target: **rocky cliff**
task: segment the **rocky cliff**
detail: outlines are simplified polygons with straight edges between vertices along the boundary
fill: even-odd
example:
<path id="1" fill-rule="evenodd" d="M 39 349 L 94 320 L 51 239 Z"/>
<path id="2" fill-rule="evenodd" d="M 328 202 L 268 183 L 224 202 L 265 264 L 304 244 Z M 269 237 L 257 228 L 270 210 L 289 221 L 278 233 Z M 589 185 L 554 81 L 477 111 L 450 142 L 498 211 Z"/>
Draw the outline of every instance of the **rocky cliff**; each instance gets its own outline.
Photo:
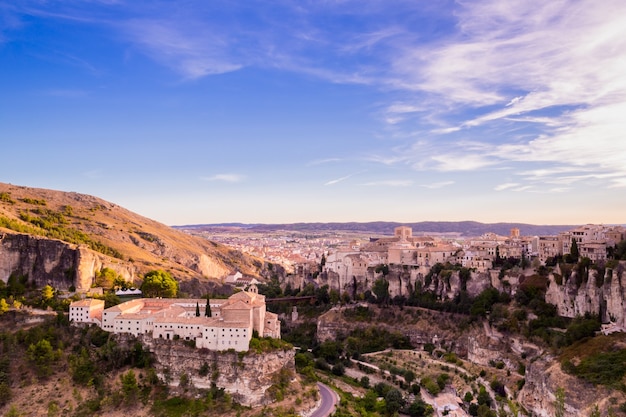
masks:
<path id="1" fill-rule="evenodd" d="M 574 377 L 563 372 L 559 363 L 550 355 L 545 355 L 530 363 L 526 369 L 525 384 L 518 396 L 518 400 L 533 416 L 542 417 L 550 417 L 555 416 L 555 406 L 557 402 L 557 391 L 562 390 L 564 397 L 564 417 L 590 416 L 595 405 L 604 414 L 623 395 L 600 386 L 595 386 L 578 378 Z"/>
<path id="2" fill-rule="evenodd" d="M 263 353 L 246 352 L 242 353 L 231 351 L 220 352 L 186 346 L 180 341 L 170 341 L 145 338 L 141 341 L 154 353 L 156 360 L 155 366 L 160 377 L 164 381 L 173 386 L 178 386 L 183 380 L 197 388 L 209 388 L 213 384 L 231 394 L 235 401 L 246 406 L 258 406 L 274 402 L 270 388 L 279 380 L 282 372 L 295 377 L 295 367 L 294 362 L 295 350 L 279 350 Z"/>
<path id="3" fill-rule="evenodd" d="M 392 298 L 398 296 L 409 297 L 418 283 L 425 290 L 433 292 L 442 300 L 454 298 L 460 292 L 463 285 L 461 281 L 459 271 L 447 271 L 429 278 L 426 277 L 430 271 L 430 267 L 416 266 L 390 265 L 388 274 L 384 276 L 381 272 L 377 272 L 375 267 L 368 267 L 366 275 L 348 277 L 332 272 L 327 272 L 319 275 L 316 281 L 318 285 L 327 285 L 332 289 L 348 293 L 352 296 L 367 291 L 371 291 L 375 281 L 384 277 L 389 284 L 389 293 Z M 466 290 L 470 296 L 475 296 L 491 285 L 491 278 L 489 274 L 476 272 L 471 272 L 470 279 L 464 283 Z M 290 285 L 295 286 L 296 282 Z"/>
<path id="4" fill-rule="evenodd" d="M 131 264 L 99 253 L 82 246 L 70 244 L 56 239 L 49 239 L 30 235 L 5 232 L 0 234 L 0 279 L 6 283 L 12 274 L 27 277 L 29 283 L 33 283 L 38 287 L 50 285 L 58 289 L 66 290 L 73 286 L 79 291 L 85 291 L 91 287 L 96 272 L 105 267 L 111 268 L 126 279 L 132 282 L 135 275 L 135 269 Z"/>
<path id="5" fill-rule="evenodd" d="M 556 305 L 559 315 L 567 317 L 581 316 L 587 313 L 598 315 L 604 323 L 613 323 L 617 328 L 626 329 L 626 303 L 625 299 L 626 287 L 622 282 L 622 275 L 626 262 L 621 261 L 617 268 L 604 270 L 600 272 L 592 269 L 583 278 L 576 270 L 563 274 L 559 268 L 555 273 L 549 275 L 549 284 L 546 294 L 546 302 Z"/>

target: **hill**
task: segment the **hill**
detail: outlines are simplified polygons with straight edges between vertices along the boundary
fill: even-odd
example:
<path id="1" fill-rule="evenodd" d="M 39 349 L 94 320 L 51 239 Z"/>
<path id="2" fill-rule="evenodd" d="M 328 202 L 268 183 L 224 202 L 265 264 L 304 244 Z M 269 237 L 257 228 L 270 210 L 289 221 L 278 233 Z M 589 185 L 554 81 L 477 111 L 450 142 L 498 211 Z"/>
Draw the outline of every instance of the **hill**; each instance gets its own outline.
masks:
<path id="1" fill-rule="evenodd" d="M 92 252 L 100 264 L 124 264 L 124 270 L 133 275 L 139 275 L 149 270 L 160 269 L 167 270 L 180 281 L 214 281 L 236 270 L 248 275 L 259 276 L 263 265 L 262 261 L 203 238 L 193 236 L 132 212 L 117 205 L 93 196 L 76 193 L 26 187 L 0 183 L 0 235 L 26 234 L 33 238 L 27 241 L 22 239 L 19 244 L 13 242 L 12 247 L 41 247 L 41 239 L 66 242 L 70 247 Z M 28 258 L 24 253 L 11 255 L 15 257 Z M 8 277 L 1 276 L 5 282 Z M 5 251 L 9 250 L 6 244 Z"/>

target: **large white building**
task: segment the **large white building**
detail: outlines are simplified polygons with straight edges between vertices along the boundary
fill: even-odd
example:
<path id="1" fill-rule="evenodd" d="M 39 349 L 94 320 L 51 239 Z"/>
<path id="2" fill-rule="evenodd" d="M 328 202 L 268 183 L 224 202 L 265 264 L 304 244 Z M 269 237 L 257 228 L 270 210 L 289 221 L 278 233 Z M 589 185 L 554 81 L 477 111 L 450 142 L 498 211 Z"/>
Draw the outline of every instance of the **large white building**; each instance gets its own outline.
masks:
<path id="1" fill-rule="evenodd" d="M 104 301 L 87 299 L 75 302 L 70 305 L 70 321 L 77 323 L 96 323 L 104 330 L 112 333 L 145 334 L 151 334 L 153 338 L 195 340 L 196 347 L 214 350 L 226 350 L 247 351 L 254 331 L 261 337 L 280 338 L 280 322 L 277 315 L 266 311 L 265 297 L 257 292 L 256 286 L 252 286 L 249 291 L 238 292 L 227 299 L 209 299 L 211 317 L 204 316 L 207 299 L 165 299 L 145 298 L 132 300 L 107 309 L 103 311 Z M 99 314 L 102 319 L 96 321 L 92 317 Z"/>

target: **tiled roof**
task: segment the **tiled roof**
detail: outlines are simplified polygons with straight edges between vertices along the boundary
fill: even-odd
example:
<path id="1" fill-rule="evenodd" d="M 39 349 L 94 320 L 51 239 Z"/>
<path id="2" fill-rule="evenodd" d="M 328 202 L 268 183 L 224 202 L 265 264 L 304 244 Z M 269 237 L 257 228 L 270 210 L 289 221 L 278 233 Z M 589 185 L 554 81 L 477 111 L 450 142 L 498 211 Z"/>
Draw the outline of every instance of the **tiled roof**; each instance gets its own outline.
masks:
<path id="1" fill-rule="evenodd" d="M 88 298 L 81 300 L 72 302 L 69 307 L 87 307 L 100 305 L 104 305 L 104 300 L 100 300 Z"/>

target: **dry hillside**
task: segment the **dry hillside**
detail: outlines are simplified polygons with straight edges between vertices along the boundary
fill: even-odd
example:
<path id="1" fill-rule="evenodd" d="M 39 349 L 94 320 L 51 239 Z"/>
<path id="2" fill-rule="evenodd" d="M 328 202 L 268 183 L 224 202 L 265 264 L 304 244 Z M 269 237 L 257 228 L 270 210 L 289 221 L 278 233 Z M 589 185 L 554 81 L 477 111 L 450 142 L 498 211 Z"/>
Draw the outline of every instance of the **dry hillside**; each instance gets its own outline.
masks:
<path id="1" fill-rule="evenodd" d="M 182 281 L 189 281 L 196 278 L 195 282 L 206 280 L 215 281 L 236 270 L 248 275 L 259 276 L 263 265 L 261 260 L 246 255 L 220 244 L 176 230 L 170 227 L 139 215 L 114 204 L 93 196 L 76 193 L 26 187 L 0 183 L 0 232 L 14 231 L 56 239 L 79 245 L 85 245 L 96 251 L 130 263 L 139 274 L 155 269 L 165 269 Z"/>

